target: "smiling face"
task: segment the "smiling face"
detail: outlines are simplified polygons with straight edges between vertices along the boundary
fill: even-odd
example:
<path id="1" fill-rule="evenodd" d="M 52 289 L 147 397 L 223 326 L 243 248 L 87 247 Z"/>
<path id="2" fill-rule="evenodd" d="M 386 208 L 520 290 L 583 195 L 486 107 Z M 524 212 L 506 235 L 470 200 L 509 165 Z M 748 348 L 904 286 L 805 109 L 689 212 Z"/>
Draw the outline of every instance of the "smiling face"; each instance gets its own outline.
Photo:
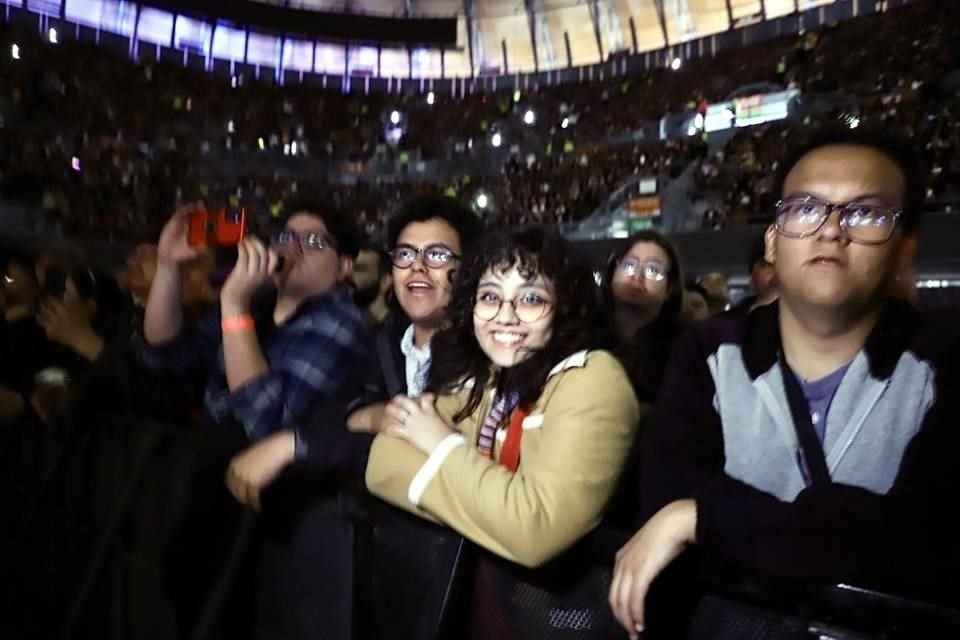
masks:
<path id="1" fill-rule="evenodd" d="M 806 238 L 791 238 L 778 234 L 772 226 L 767 232 L 767 260 L 774 264 L 782 299 L 788 304 L 832 309 L 861 306 L 877 298 L 896 268 L 901 252 L 902 232 L 898 229 L 884 244 L 870 245 L 852 243 L 841 229 L 838 213 L 833 211 L 820 229 Z M 868 147 L 848 145 L 834 145 L 816 149 L 802 158 L 790 172 L 784 184 L 783 198 L 810 197 L 829 203 L 855 202 L 893 207 L 902 207 L 905 190 L 905 177 L 895 162 L 882 153 Z"/>
<path id="2" fill-rule="evenodd" d="M 481 348 L 490 360 L 499 367 L 511 367 L 527 359 L 533 351 L 544 347 L 552 336 L 554 298 L 551 284 L 539 274 L 531 278 L 524 277 L 515 266 L 505 270 L 488 269 L 479 280 L 473 318 L 475 336 Z"/>
<path id="3" fill-rule="evenodd" d="M 419 253 L 411 265 L 405 269 L 392 265 L 392 276 L 395 295 L 401 307 L 414 324 L 426 327 L 438 327 L 446 320 L 446 308 L 450 301 L 452 290 L 452 273 L 460 263 L 458 259 L 451 259 L 447 265 L 442 267 L 429 267 L 425 262 L 423 253 Z M 425 221 L 409 223 L 399 234 L 396 247 L 410 247 L 415 251 L 438 245 L 445 247 L 457 255 L 461 255 L 461 244 L 458 232 L 449 224 L 439 218 Z"/>

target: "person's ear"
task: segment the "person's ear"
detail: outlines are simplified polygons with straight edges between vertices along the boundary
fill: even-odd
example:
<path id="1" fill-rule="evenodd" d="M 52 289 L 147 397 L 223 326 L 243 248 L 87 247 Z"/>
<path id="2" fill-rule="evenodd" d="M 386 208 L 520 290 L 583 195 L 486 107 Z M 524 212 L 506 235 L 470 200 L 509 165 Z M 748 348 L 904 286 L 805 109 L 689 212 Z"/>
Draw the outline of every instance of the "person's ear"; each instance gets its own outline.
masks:
<path id="1" fill-rule="evenodd" d="M 776 245 L 777 235 L 775 226 L 771 224 L 766 230 L 764 236 L 764 258 L 766 262 L 772 265 L 775 265 L 776 259 Z"/>

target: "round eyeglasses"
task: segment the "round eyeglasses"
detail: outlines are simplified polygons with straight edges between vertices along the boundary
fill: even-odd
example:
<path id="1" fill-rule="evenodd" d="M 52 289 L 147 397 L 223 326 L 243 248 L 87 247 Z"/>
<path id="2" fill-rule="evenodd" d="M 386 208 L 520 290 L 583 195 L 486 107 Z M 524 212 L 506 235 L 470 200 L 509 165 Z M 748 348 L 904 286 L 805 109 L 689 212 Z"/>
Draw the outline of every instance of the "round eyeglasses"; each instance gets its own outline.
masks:
<path id="1" fill-rule="evenodd" d="M 881 205 L 853 202 L 836 204 L 824 202 L 809 196 L 804 196 L 782 200 L 777 204 L 775 225 L 778 233 L 786 237 L 798 239 L 812 236 L 820 231 L 834 210 L 838 212 L 841 229 L 846 238 L 855 243 L 870 245 L 878 245 L 890 241 L 903 210 Z"/>
<path id="2" fill-rule="evenodd" d="M 289 247 L 294 246 L 304 251 L 319 251 L 328 248 L 336 248 L 334 243 L 331 238 L 323 234 L 314 232 L 301 233 L 291 230 L 284 230 L 275 235 L 273 239 L 273 244 L 278 247 Z"/>
<path id="3" fill-rule="evenodd" d="M 639 273 L 647 280 L 658 282 L 664 281 L 667 277 L 667 270 L 659 261 L 649 261 L 643 262 L 631 257 L 625 257 L 619 261 L 617 267 L 621 274 L 629 278 L 635 277 Z"/>
<path id="4" fill-rule="evenodd" d="M 514 314 L 521 323 L 533 323 L 543 317 L 552 306 L 552 302 L 533 292 L 525 292 L 510 300 L 503 299 L 497 294 L 491 291 L 484 291 L 477 294 L 474 311 L 475 316 L 481 320 L 486 321 L 492 320 L 498 316 L 504 303 L 510 304 Z"/>
<path id="5" fill-rule="evenodd" d="M 406 269 L 411 267 L 417 259 L 418 255 L 422 255 L 424 263 L 428 268 L 444 268 L 453 260 L 461 257 L 448 247 L 441 244 L 432 244 L 422 248 L 418 248 L 411 245 L 402 244 L 393 249 L 390 254 L 393 265 L 400 269 Z"/>

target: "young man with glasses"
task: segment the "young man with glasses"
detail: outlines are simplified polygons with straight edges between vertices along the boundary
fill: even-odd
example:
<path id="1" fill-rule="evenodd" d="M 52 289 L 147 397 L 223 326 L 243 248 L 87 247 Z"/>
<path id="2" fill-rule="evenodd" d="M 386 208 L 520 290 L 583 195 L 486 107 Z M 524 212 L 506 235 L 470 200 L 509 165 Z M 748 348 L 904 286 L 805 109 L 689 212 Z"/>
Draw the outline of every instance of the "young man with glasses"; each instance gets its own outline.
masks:
<path id="1" fill-rule="evenodd" d="M 344 283 L 359 249 L 360 235 L 353 220 L 324 202 L 291 203 L 283 229 L 267 244 L 250 235 L 239 243 L 236 264 L 221 289 L 219 307 L 198 322 L 184 326 L 181 305 L 182 267 L 201 252 L 187 242 L 187 221 L 192 205 L 178 210 L 164 228 L 158 246 L 158 262 L 145 313 L 143 360 L 155 367 L 185 371 L 199 368 L 209 372 L 204 399 L 205 422 L 219 427 L 220 434 L 210 433 L 214 452 L 203 452 L 194 475 L 194 496 L 186 526 L 203 527 L 189 539 L 213 537 L 226 526 L 244 547 L 231 548 L 232 563 L 248 559 L 250 572 L 232 583 L 231 589 L 251 596 L 251 607 L 236 603 L 223 618 L 223 625 L 235 625 L 246 637 L 309 638 L 322 626 L 332 637 L 351 637 L 351 609 L 338 601 L 352 574 L 352 525 L 341 506 L 349 488 L 334 475 L 315 474 L 305 463 L 323 452 L 348 448 L 336 431 L 317 428 L 318 414 L 335 412 L 356 369 L 370 351 L 364 317 Z M 239 433 L 250 446 L 232 459 L 226 473 L 226 485 L 238 502 L 262 514 L 258 519 L 246 514 L 240 528 L 212 490 L 214 478 L 224 476 L 220 456 L 223 434 Z M 186 620 L 195 605 L 177 592 Z M 280 479 L 278 475 L 294 458 L 305 462 Z M 195 561 L 201 568 L 212 563 L 206 556 Z M 221 547 L 207 547 L 206 554 L 213 555 Z M 271 496 L 261 496 L 269 484 Z M 184 583 L 192 589 L 196 578 Z"/>
<path id="2" fill-rule="evenodd" d="M 385 402 L 397 394 L 420 395 L 426 383 L 430 362 L 430 339 L 447 321 L 447 306 L 450 302 L 453 276 L 464 254 L 480 236 L 482 228 L 478 218 L 457 201 L 449 198 L 426 197 L 412 201 L 388 224 L 388 254 L 392 263 L 393 292 L 397 308 L 387 318 L 377 337 L 377 356 L 370 369 L 371 375 L 364 394 L 353 402 L 349 425 L 355 431 L 378 432 Z"/>
<path id="3" fill-rule="evenodd" d="M 376 336 L 375 351 L 367 366 L 363 389 L 347 406 L 347 424 L 350 430 L 374 434 L 381 431 L 386 403 L 396 395 L 422 395 L 431 365 L 430 343 L 434 334 L 448 323 L 447 307 L 451 299 L 453 277 L 463 258 L 482 235 L 482 224 L 474 214 L 452 198 L 425 197 L 411 201 L 388 225 L 388 246 L 392 267 L 394 306 Z M 435 639 L 452 574 L 435 568 L 455 566 L 452 560 L 460 551 L 463 538 L 448 529 L 426 522 L 378 500 L 369 505 L 371 524 L 370 538 L 365 555 L 367 584 L 355 591 L 367 597 L 361 605 L 367 625 L 366 638 L 393 637 L 415 640 Z"/>
<path id="4" fill-rule="evenodd" d="M 709 320 L 678 343 L 650 421 L 642 487 L 642 511 L 649 520 L 618 554 L 609 604 L 632 638 L 657 627 L 658 607 L 644 605 L 652 581 L 687 547 L 695 545 L 706 562 L 748 573 L 825 582 L 841 581 L 923 596 L 943 596 L 955 589 L 959 552 L 946 518 L 955 495 L 951 473 L 960 445 L 956 324 L 886 297 L 890 282 L 911 256 L 922 208 L 923 177 L 910 150 L 877 132 L 825 131 L 791 157 L 781 169 L 776 220 L 766 233 L 766 259 L 774 265 L 781 298 L 744 316 Z"/>
<path id="5" fill-rule="evenodd" d="M 147 364 L 156 368 L 187 370 L 202 368 L 211 371 L 204 398 L 206 420 L 214 424 L 241 424 L 249 441 L 261 444 L 235 459 L 226 478 L 229 489 L 242 504 L 259 507 L 259 492 L 272 477 L 263 467 L 264 450 L 268 448 L 302 456 L 308 454 L 305 440 L 296 438 L 297 430 L 310 422 L 312 410 L 343 384 L 355 362 L 367 354 L 368 342 L 362 312 L 355 306 L 343 284 L 359 248 L 359 234 L 353 222 L 336 210 L 321 203 L 305 203 L 292 206 L 285 226 L 269 247 L 253 236 L 239 243 L 237 263 L 221 289 L 219 310 L 191 326 L 184 328 L 181 298 L 182 266 L 197 257 L 201 251 L 187 244 L 187 220 L 192 204 L 178 210 L 164 228 L 158 247 L 158 262 L 145 313 L 144 334 L 147 345 L 142 355 Z M 276 302 L 263 313 L 256 312 L 264 292 L 274 289 Z"/>

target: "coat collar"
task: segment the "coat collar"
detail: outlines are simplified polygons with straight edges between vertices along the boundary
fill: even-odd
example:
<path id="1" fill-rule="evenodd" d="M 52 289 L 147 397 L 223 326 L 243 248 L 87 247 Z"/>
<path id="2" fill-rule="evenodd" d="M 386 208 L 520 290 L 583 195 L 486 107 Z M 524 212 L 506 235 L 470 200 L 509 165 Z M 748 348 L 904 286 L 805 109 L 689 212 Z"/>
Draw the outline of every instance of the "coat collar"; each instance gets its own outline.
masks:
<path id="1" fill-rule="evenodd" d="M 571 355 L 558 363 L 548 374 L 547 379 L 568 369 L 585 367 L 586 363 L 588 351 L 586 350 L 582 350 Z"/>
<path id="2" fill-rule="evenodd" d="M 910 339 L 914 309 L 909 303 L 897 300 L 886 300 L 883 306 L 876 326 L 868 337 L 862 350 L 867 358 L 871 375 L 878 379 L 886 379 L 890 377 L 900 358 L 907 349 Z M 748 314 L 744 322 L 743 353 L 744 362 L 751 379 L 756 379 L 776 364 L 781 348 L 781 338 L 779 328 L 779 301 L 755 309 Z"/>

